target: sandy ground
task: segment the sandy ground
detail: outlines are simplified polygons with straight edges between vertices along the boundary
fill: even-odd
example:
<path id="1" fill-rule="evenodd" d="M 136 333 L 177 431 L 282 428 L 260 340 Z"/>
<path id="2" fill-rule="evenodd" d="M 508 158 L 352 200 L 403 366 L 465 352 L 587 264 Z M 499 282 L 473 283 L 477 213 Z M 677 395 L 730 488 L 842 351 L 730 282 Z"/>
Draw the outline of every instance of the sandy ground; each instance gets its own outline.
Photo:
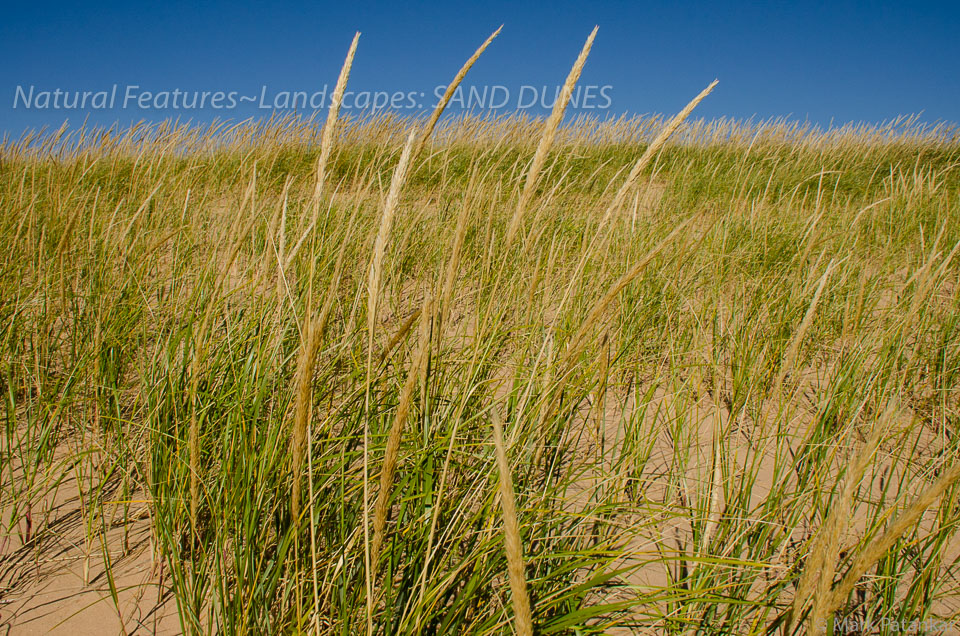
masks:
<path id="1" fill-rule="evenodd" d="M 105 521 L 105 540 L 110 555 L 105 555 L 101 541 L 88 545 L 75 481 L 68 476 L 47 496 L 43 506 L 30 517 L 39 530 L 27 535 L 26 516 L 21 512 L 19 521 L 0 542 L 0 635 L 33 634 L 93 635 L 112 634 L 180 634 L 176 603 L 162 567 L 153 557 L 150 522 L 143 502 L 132 504 L 126 523 L 120 517 Z M 9 521 L 12 512 L 5 501 L 0 508 L 3 521 Z M 109 556 L 113 581 L 106 575 L 105 556 Z"/>

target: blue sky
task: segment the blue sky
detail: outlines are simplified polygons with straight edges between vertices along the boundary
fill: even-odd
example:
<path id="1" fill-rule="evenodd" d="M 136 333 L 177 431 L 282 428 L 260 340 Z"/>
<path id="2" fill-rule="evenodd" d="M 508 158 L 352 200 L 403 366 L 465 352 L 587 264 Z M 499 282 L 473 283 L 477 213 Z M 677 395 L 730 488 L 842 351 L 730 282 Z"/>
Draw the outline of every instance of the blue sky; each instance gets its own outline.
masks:
<path id="1" fill-rule="evenodd" d="M 177 1 L 139 5 L 126 2 L 7 4 L 0 16 L 0 132 L 18 137 L 25 129 L 89 121 L 101 124 L 179 117 L 196 121 L 269 115 L 253 101 L 221 110 L 121 107 L 126 89 L 137 85 L 133 92 L 221 91 L 260 97 L 265 86 L 268 106 L 282 91 L 315 92 L 334 82 L 354 31 L 362 32 L 350 85 L 352 90 L 424 93 L 423 108 L 432 107 L 434 87 L 445 84 L 484 38 L 502 23 L 503 32 L 468 75 L 466 86 L 502 85 L 511 95 L 506 108 L 516 105 L 522 85 L 552 88 L 561 83 L 593 25 L 601 27 L 580 84 L 609 87 L 610 106 L 596 114 L 675 112 L 715 77 L 721 84 L 696 112 L 702 117 L 766 118 L 784 116 L 823 124 L 887 120 L 902 114 L 922 113 L 924 122 L 960 122 L 960 10 L 958 3 L 907 2 L 887 5 L 845 2 L 778 4 L 676 2 L 668 4 L 613 2 L 490 2 L 462 5 L 449 2 L 367 2 L 270 4 L 238 1 L 230 3 L 208 2 L 201 6 Z M 114 107 L 77 109 L 26 107 L 23 98 L 15 105 L 17 91 L 109 91 L 118 86 Z"/>

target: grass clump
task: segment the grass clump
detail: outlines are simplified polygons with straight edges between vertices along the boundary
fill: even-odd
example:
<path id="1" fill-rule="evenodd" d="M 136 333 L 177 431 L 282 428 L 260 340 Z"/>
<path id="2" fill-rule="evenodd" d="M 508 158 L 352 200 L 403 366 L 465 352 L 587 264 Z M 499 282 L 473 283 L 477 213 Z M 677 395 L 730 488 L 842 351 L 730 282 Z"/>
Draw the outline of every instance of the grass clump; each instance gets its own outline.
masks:
<path id="1" fill-rule="evenodd" d="M 8 536 L 1 595 L 12 598 L 31 587 L 22 562 L 40 558 L 61 533 L 55 501 L 72 501 L 83 521 L 76 557 L 115 572 L 118 555 L 133 551 L 113 529 L 148 527 L 160 584 L 173 591 L 180 629 L 192 633 L 682 633 L 817 632 L 834 620 L 957 620 L 958 445 L 960 148 L 952 131 L 901 120 L 886 126 L 816 130 L 781 121 L 748 124 L 687 119 L 712 84 L 674 119 L 563 120 L 563 102 L 549 119 L 461 117 L 410 121 L 386 113 L 361 119 L 330 114 L 324 127 L 294 117 L 208 129 L 171 124 L 25 138 L 0 147 L 0 307 L 3 350 L 2 522 Z M 566 82 L 572 90 L 593 40 L 592 33 Z M 356 45 L 355 39 L 336 92 L 342 92 Z M 495 32 L 456 77 L 459 82 Z"/>

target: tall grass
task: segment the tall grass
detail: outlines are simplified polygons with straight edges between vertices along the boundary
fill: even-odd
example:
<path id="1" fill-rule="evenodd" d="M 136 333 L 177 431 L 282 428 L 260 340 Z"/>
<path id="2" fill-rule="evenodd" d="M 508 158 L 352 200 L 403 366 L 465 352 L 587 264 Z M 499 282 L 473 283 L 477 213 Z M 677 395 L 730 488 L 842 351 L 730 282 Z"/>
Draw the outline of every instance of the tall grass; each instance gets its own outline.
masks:
<path id="1" fill-rule="evenodd" d="M 7 142 L 0 148 L 2 395 L 3 598 L 28 597 L 53 544 L 63 531 L 53 504 L 74 506 L 83 531 L 61 557 L 119 572 L 127 546 L 111 530 L 148 524 L 160 565 L 156 582 L 172 590 L 182 630 L 189 633 L 717 633 L 804 633 L 827 629 L 831 620 L 957 620 L 957 442 L 960 315 L 959 147 L 954 130 L 907 121 L 819 130 L 788 122 L 690 121 L 688 114 L 710 87 L 677 116 L 610 120 L 510 117 L 440 116 L 431 125 L 387 114 L 358 118 L 329 113 L 324 126 L 297 117 L 200 128 L 171 123 L 128 130 L 64 130 Z M 567 80 L 572 89 L 590 49 L 592 34 Z"/>

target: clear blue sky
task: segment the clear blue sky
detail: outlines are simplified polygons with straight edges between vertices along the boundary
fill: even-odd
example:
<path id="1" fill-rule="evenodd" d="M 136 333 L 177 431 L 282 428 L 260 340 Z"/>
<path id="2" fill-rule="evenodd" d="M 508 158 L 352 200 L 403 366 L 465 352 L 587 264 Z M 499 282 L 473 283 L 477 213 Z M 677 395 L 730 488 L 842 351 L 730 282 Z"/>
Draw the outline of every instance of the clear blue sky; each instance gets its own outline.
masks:
<path id="1" fill-rule="evenodd" d="M 600 31 L 580 83 L 610 87 L 611 107 L 597 114 L 674 112 L 715 77 L 721 84 L 696 112 L 702 117 L 768 118 L 782 115 L 823 124 L 881 120 L 920 112 L 924 121 L 960 122 L 960 7 L 957 3 L 901 2 L 885 6 L 869 3 L 835 2 L 786 4 L 575 2 L 536 3 L 517 1 L 460 5 L 450 2 L 365 2 L 273 4 L 236 1 L 229 3 L 155 2 L 7 3 L 0 14 L 0 130 L 18 137 L 24 129 L 90 120 L 99 124 L 176 117 L 206 122 L 216 117 L 238 119 L 269 114 L 248 102 L 226 111 L 119 108 L 126 86 L 137 85 L 140 91 L 229 91 L 258 96 L 266 85 L 269 99 L 280 91 L 317 91 L 326 83 L 332 87 L 354 31 L 363 32 L 349 85 L 355 91 L 425 92 L 425 108 L 431 106 L 434 87 L 445 84 L 484 38 L 502 23 L 505 29 L 467 77 L 466 85 L 504 85 L 515 98 L 522 85 L 560 85 L 593 25 Z M 86 109 L 14 108 L 17 86 L 42 91 L 104 91 L 120 85 L 114 108 Z"/>

